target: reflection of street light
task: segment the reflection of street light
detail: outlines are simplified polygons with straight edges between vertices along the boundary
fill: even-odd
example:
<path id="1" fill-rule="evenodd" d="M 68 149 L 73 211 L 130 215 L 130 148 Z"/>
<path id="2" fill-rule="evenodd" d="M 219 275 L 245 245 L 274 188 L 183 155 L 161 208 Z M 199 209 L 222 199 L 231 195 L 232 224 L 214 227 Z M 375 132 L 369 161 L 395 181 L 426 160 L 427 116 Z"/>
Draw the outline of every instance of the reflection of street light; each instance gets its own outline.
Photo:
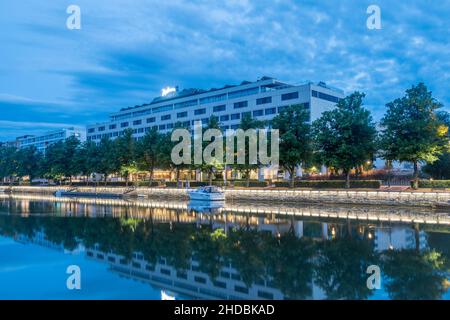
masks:
<path id="1" fill-rule="evenodd" d="M 367 238 L 372 239 L 372 235 L 369 231 L 368 236 L 369 237 Z"/>

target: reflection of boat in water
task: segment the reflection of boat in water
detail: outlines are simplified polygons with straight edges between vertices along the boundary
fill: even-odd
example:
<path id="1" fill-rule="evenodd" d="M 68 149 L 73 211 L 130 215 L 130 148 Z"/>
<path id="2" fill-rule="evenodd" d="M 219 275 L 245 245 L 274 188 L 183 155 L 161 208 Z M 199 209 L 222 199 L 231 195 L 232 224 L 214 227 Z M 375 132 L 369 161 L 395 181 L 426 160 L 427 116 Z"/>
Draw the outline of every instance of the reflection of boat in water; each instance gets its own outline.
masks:
<path id="1" fill-rule="evenodd" d="M 161 300 L 176 300 L 174 295 L 172 293 L 168 292 L 164 291 L 166 290 L 161 290 Z"/>
<path id="2" fill-rule="evenodd" d="M 219 209 L 223 208 L 225 205 L 225 201 L 209 201 L 195 200 L 191 200 L 188 204 L 188 209 L 198 212 L 203 213 L 215 213 L 219 212 Z"/>
<path id="3" fill-rule="evenodd" d="M 219 188 L 214 186 L 205 186 L 207 187 L 202 187 L 190 192 L 189 193 L 190 200 L 201 201 L 224 201 L 225 199 L 225 192 Z"/>

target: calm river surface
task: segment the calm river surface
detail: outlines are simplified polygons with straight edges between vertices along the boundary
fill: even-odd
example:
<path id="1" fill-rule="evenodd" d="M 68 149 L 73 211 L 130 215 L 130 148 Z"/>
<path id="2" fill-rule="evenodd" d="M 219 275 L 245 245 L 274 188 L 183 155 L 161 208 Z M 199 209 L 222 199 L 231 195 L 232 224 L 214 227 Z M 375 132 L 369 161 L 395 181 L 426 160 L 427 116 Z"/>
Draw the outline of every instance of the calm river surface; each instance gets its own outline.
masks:
<path id="1" fill-rule="evenodd" d="M 220 204 L 215 208 L 206 207 L 202 204 L 159 199 L 149 200 L 108 200 L 81 198 L 75 199 L 23 194 L 0 195 L 0 299 L 261 299 L 449 299 L 450 235 L 449 214 L 428 209 L 285 204 L 259 202 L 254 204 L 237 202 Z M 381 289 L 369 289 L 367 267 L 377 265 L 381 271 Z M 69 290 L 67 285 L 69 266 L 79 266 L 81 289 Z"/>

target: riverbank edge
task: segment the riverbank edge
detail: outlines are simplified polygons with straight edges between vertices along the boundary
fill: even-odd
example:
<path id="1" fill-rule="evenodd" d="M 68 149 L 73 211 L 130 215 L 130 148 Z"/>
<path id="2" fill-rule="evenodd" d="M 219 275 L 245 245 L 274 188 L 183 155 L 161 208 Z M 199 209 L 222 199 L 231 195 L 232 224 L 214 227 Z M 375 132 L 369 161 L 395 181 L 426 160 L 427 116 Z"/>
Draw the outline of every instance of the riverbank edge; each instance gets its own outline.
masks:
<path id="1" fill-rule="evenodd" d="M 347 204 L 384 205 L 394 206 L 433 207 L 445 207 L 450 208 L 450 192 L 416 191 L 395 191 L 373 190 L 315 190 L 293 189 L 225 189 L 227 200 L 247 200 L 256 201 L 260 200 L 271 201 L 305 202 L 314 203 Z M 193 189 L 159 188 L 139 187 L 134 189 L 119 187 L 78 187 L 75 189 L 69 186 L 13 186 L 6 188 L 2 188 L 6 191 L 14 193 L 27 193 L 52 194 L 59 190 L 74 191 L 86 193 L 109 194 L 128 196 L 151 197 L 184 199 L 188 199 L 188 192 Z"/>

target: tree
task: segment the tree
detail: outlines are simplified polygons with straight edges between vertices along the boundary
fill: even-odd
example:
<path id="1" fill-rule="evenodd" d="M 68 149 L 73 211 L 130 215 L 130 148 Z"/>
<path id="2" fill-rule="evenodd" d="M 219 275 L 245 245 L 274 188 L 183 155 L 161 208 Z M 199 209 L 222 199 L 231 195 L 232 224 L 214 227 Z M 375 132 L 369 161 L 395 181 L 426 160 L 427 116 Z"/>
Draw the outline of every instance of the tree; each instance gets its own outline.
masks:
<path id="1" fill-rule="evenodd" d="M 450 179 L 450 152 L 446 151 L 439 156 L 438 160 L 432 163 L 429 163 L 424 166 L 422 170 L 436 179 Z M 443 111 L 436 112 L 436 116 L 439 122 L 440 122 L 448 128 L 450 127 L 450 113 Z M 446 134 L 449 135 L 448 129 Z"/>
<path id="2" fill-rule="evenodd" d="M 162 137 L 158 130 L 153 128 L 147 132 L 143 138 L 137 143 L 136 150 L 136 156 L 138 164 L 150 172 L 149 186 L 151 187 L 152 185 L 155 167 L 157 166 L 158 162 L 158 157 L 160 153 L 161 145 L 161 141 Z"/>
<path id="3" fill-rule="evenodd" d="M 86 176 L 86 185 L 89 181 L 89 177 L 92 173 L 96 172 L 99 167 L 99 162 L 101 161 L 99 153 L 99 149 L 96 144 L 92 141 L 85 141 L 78 149 L 75 156 L 76 160 L 77 172 L 81 173 L 82 175 Z"/>
<path id="4" fill-rule="evenodd" d="M 313 122 L 313 134 L 316 153 L 321 162 L 327 166 L 342 170 L 346 177 L 346 188 L 350 188 L 350 176 L 351 170 L 360 166 L 364 165 L 367 161 L 372 160 L 376 150 L 376 140 L 377 134 L 376 129 L 369 111 L 362 107 L 364 94 L 359 92 L 354 93 L 339 101 L 336 109 L 324 112 L 320 118 Z"/>
<path id="5" fill-rule="evenodd" d="M 250 163 L 250 143 L 251 143 L 250 139 L 246 139 L 245 144 L 245 148 L 244 152 L 245 156 L 245 164 L 239 164 L 237 163 L 233 165 L 233 168 L 241 172 L 246 179 L 246 186 L 249 187 L 250 181 L 250 177 L 251 171 L 256 170 L 261 166 L 257 163 Z M 242 118 L 240 123 L 239 128 L 245 131 L 247 130 L 254 129 L 257 133 L 257 129 L 261 129 L 264 128 L 264 122 L 256 119 L 252 118 L 250 114 L 244 114 Z M 258 144 L 258 138 L 252 142 Z"/>
<path id="6" fill-rule="evenodd" d="M 38 173 L 40 160 L 43 155 L 38 151 L 36 147 L 33 146 L 20 149 L 15 152 L 15 156 L 17 165 L 17 174 L 19 177 L 28 176 L 30 181 L 30 183 Z"/>
<path id="7" fill-rule="evenodd" d="M 10 177 L 15 176 L 18 170 L 18 165 L 16 155 L 15 157 L 16 150 L 17 149 L 13 147 L 4 146 L 0 147 L 0 176 L 3 180 L 8 178 L 10 183 L 14 180 Z"/>
<path id="8" fill-rule="evenodd" d="M 45 159 L 43 165 L 45 169 L 45 177 L 59 180 L 60 184 L 62 184 L 62 180 L 65 175 L 65 164 L 67 160 L 65 157 L 65 153 L 64 151 L 65 147 L 63 141 L 59 141 L 55 143 L 50 145 L 46 149 L 45 155 Z"/>
<path id="9" fill-rule="evenodd" d="M 128 186 L 130 170 L 129 169 L 133 167 L 135 159 L 135 141 L 133 137 L 133 131 L 130 129 L 128 129 L 123 132 L 123 135 L 114 140 L 114 148 L 115 158 L 117 159 L 120 166 L 117 171 L 119 171 L 126 180 L 126 186 Z"/>
<path id="10" fill-rule="evenodd" d="M 387 112 L 381 121 L 382 130 L 381 143 L 384 155 L 391 159 L 413 163 L 414 169 L 413 180 L 414 178 L 414 188 L 418 188 L 418 177 L 419 173 L 418 164 L 422 162 L 432 163 L 436 161 L 441 154 L 449 148 L 448 127 L 437 118 L 436 111 L 443 106 L 431 96 L 432 94 L 423 83 L 420 83 L 407 90 L 405 96 L 397 99 L 387 104 Z"/>
<path id="11" fill-rule="evenodd" d="M 210 186 L 212 184 L 212 180 L 214 175 L 217 170 L 222 170 L 223 168 L 224 159 L 218 159 L 216 154 L 210 162 L 206 162 L 203 158 L 202 164 L 197 167 L 202 171 L 207 174 Z M 206 130 L 213 129 L 221 130 L 220 125 L 219 118 L 213 115 L 209 119 L 207 124 L 205 128 L 203 128 L 203 135 Z M 211 142 L 203 141 L 203 145 L 202 150 L 205 150 L 206 146 Z M 222 142 L 223 144 L 223 139 Z"/>
<path id="12" fill-rule="evenodd" d="M 292 105 L 287 107 L 278 115 L 272 120 L 272 127 L 279 130 L 279 137 L 280 141 L 279 150 L 279 165 L 290 174 L 290 183 L 291 187 L 294 187 L 295 171 L 298 166 L 306 162 L 310 159 L 312 153 L 311 144 L 311 127 L 309 123 L 309 110 L 302 105 Z"/>
<path id="13" fill-rule="evenodd" d="M 75 137 L 71 136 L 64 141 L 63 146 L 63 156 L 64 160 L 62 163 L 63 170 L 63 174 L 67 177 L 69 177 L 70 183 L 72 185 L 72 176 L 79 174 L 77 161 L 79 160 L 76 157 L 77 151 L 80 145 L 80 141 Z"/>

